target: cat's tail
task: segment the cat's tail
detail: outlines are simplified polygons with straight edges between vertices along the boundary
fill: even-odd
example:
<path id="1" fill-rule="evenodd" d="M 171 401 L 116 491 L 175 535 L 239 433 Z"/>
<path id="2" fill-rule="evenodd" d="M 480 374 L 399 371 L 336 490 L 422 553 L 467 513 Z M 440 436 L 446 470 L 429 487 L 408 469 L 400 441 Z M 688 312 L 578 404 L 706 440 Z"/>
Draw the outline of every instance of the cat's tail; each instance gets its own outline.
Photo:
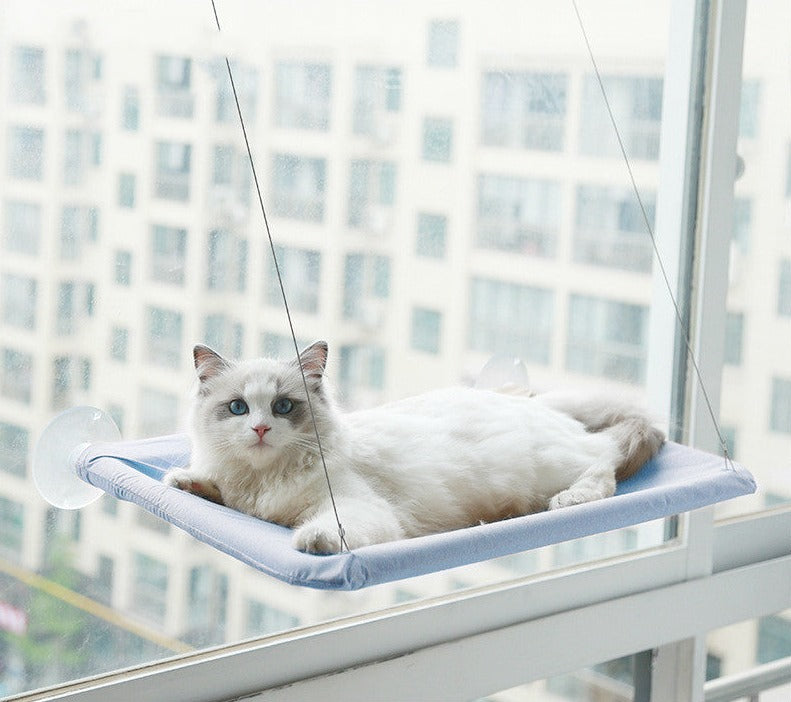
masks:
<path id="1" fill-rule="evenodd" d="M 665 440 L 665 434 L 655 427 L 648 414 L 638 407 L 615 397 L 602 394 L 582 394 L 559 391 L 554 391 L 536 395 L 535 399 L 552 408 L 567 414 L 582 423 L 589 432 L 606 432 L 612 436 L 621 452 L 621 459 L 616 470 L 616 481 L 623 481 L 635 474 L 659 449 Z"/>

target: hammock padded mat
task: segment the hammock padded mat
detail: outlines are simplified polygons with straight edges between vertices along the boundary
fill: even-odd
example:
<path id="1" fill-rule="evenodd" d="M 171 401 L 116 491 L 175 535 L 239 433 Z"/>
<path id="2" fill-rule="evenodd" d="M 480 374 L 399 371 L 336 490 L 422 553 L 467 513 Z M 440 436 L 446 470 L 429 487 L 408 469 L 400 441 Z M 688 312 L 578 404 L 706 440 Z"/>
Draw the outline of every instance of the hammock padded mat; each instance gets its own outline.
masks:
<path id="1" fill-rule="evenodd" d="M 669 442 L 635 476 L 619 484 L 616 495 L 603 500 L 454 531 L 364 547 L 336 555 L 310 555 L 293 549 L 290 529 L 255 518 L 163 484 L 160 479 L 169 468 L 189 464 L 189 443 L 186 434 L 144 440 L 93 444 L 87 447 L 76 461 L 76 471 L 83 480 L 120 499 L 130 501 L 215 548 L 271 576 L 291 584 L 321 589 L 351 590 L 448 569 L 674 515 L 754 492 L 757 486 L 749 472 L 735 464 L 727 465 L 721 457 Z"/>

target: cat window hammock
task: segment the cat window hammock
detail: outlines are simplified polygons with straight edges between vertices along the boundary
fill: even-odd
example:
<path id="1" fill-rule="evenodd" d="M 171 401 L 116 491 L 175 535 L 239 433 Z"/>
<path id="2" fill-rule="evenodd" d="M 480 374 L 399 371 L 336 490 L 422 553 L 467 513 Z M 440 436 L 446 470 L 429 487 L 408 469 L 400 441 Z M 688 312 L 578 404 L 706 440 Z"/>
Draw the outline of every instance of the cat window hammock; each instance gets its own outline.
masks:
<path id="1" fill-rule="evenodd" d="M 56 417 L 42 435 L 37 447 L 33 475 L 40 493 L 53 505 L 69 509 L 84 506 L 104 492 L 136 504 L 204 542 L 261 571 L 290 584 L 323 589 L 353 590 L 504 556 L 682 513 L 756 491 L 755 481 L 746 470 L 727 459 L 669 442 L 635 475 L 619 485 L 615 496 L 592 502 L 452 531 L 364 547 L 332 555 L 312 555 L 293 549 L 290 529 L 249 516 L 161 483 L 167 469 L 189 465 L 189 443 L 185 434 L 122 443 L 111 419 L 99 410 L 84 407 L 69 410 Z M 616 136 L 620 137 L 576 2 L 572 1 Z M 637 187 L 632 177 L 632 184 L 658 259 L 659 252 Z M 278 260 L 260 193 L 259 199 L 273 257 Z M 236 103 L 254 177 L 255 168 L 237 98 Z M 296 350 L 296 342 L 281 279 L 280 284 Z M 236 92 L 230 63 L 226 57 L 229 79 L 236 100 Z M 702 387 L 700 374 L 687 338 L 687 347 Z M 221 25 L 212 1 L 218 32 Z M 667 277 L 668 294 L 675 300 Z"/>
<path id="2" fill-rule="evenodd" d="M 312 555 L 293 549 L 290 529 L 235 511 L 162 483 L 161 478 L 168 469 L 189 464 L 189 443 L 186 434 L 132 441 L 96 441 L 118 432 L 107 416 L 94 408 L 74 408 L 57 417 L 43 434 L 37 450 L 36 465 L 47 466 L 46 476 L 37 471 L 37 483 L 44 496 L 59 507 L 78 507 L 105 493 L 134 503 L 215 548 L 271 576 L 291 584 L 321 589 L 353 590 L 500 557 L 678 514 L 756 491 L 752 476 L 742 467 L 718 456 L 669 442 L 635 476 L 619 484 L 616 496 L 592 502 L 433 535 L 368 546 L 334 555 Z M 77 441 L 76 448 L 67 451 L 63 445 Z"/>

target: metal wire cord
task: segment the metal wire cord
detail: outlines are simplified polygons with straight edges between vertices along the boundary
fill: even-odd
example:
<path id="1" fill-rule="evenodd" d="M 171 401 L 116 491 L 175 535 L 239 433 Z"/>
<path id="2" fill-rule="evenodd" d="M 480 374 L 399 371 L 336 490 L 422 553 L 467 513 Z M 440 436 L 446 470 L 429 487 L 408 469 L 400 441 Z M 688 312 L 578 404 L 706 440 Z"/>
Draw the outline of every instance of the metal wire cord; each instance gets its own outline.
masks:
<path id="1" fill-rule="evenodd" d="M 726 464 L 732 467 L 732 461 L 721 428 L 705 385 L 697 359 L 692 347 L 690 336 L 685 324 L 662 258 L 657 245 L 656 238 L 634 175 L 628 155 L 610 103 L 600 71 L 576 0 L 571 0 L 604 103 L 628 174 L 631 185 L 641 213 L 666 290 L 673 306 L 679 330 L 681 334 L 709 415 L 718 439 Z"/>
<path id="2" fill-rule="evenodd" d="M 296 357 L 300 370 L 314 433 L 338 530 L 341 547 L 344 551 L 349 551 L 345 538 L 345 532 L 340 520 L 323 449 L 304 369 L 300 360 L 300 353 L 278 260 L 268 218 L 261 191 L 254 160 L 237 91 L 229 58 L 225 56 L 226 67 L 243 136 L 266 232 L 277 278 L 286 314 Z M 212 8 L 218 32 L 222 32 L 215 1 L 211 0 Z"/>

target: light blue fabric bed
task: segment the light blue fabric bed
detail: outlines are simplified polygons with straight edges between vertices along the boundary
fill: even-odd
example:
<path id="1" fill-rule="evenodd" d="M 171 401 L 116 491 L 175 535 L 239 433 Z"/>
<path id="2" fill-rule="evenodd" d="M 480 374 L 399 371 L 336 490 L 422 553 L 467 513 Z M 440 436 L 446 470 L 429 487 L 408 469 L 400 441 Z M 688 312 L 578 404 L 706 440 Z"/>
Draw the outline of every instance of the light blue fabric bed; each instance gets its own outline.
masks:
<path id="1" fill-rule="evenodd" d="M 85 449 L 77 460 L 76 471 L 82 479 L 121 499 L 131 501 L 204 542 L 265 573 L 291 584 L 322 589 L 352 590 L 490 559 L 673 515 L 756 491 L 754 478 L 739 465 L 727 466 L 722 458 L 670 442 L 631 479 L 620 484 L 616 495 L 604 500 L 455 531 L 361 548 L 349 553 L 326 556 L 308 555 L 291 548 L 291 530 L 232 510 L 162 484 L 161 477 L 169 467 L 189 464 L 189 441 L 184 434 L 145 440 L 94 444 Z"/>

